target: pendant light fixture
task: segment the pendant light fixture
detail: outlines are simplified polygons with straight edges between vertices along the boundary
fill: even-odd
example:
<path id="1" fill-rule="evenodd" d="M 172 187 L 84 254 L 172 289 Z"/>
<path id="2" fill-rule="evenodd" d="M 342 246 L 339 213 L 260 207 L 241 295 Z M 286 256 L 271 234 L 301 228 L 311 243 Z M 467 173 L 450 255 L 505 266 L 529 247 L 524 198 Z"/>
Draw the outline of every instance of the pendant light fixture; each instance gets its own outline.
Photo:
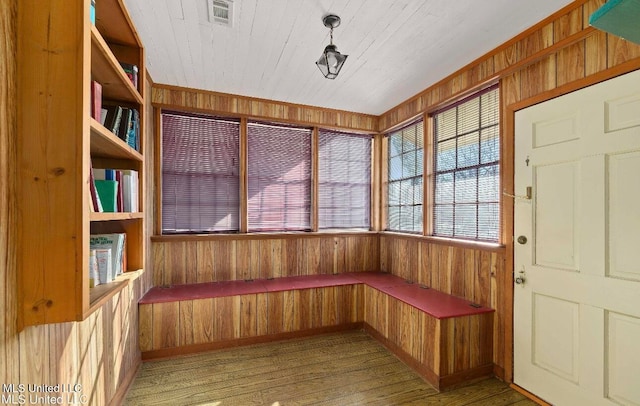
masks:
<path id="1" fill-rule="evenodd" d="M 323 24 L 328 28 L 330 28 L 330 44 L 326 46 L 321 56 L 316 63 L 316 64 L 324 76 L 329 79 L 335 79 L 340 71 L 348 56 L 342 54 L 337 50 L 337 46 L 333 44 L 333 29 L 339 26 L 341 21 L 339 16 L 330 14 L 323 17 Z"/>

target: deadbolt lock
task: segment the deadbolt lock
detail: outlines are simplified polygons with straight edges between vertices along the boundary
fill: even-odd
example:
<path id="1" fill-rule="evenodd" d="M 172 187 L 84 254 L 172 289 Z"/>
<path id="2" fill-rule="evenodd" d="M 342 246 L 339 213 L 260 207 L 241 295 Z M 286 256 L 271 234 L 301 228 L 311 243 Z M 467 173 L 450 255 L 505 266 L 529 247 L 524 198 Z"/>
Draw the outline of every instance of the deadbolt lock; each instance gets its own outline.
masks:
<path id="1" fill-rule="evenodd" d="M 517 240 L 518 243 L 523 245 L 527 243 L 527 238 L 524 236 L 522 235 L 518 237 Z"/>

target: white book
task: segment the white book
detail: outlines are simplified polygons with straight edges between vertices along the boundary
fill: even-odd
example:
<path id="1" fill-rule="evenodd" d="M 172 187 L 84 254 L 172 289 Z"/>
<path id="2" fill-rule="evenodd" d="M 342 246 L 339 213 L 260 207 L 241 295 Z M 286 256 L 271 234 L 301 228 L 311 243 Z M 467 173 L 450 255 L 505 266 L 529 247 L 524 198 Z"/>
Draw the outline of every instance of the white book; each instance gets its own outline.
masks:
<path id="1" fill-rule="evenodd" d="M 100 284 L 100 281 L 97 260 L 96 253 L 96 249 L 91 249 L 89 257 L 89 281 L 90 289 Z"/>
<path id="2" fill-rule="evenodd" d="M 134 170 L 122 170 L 123 188 L 123 194 L 124 212 L 139 212 L 138 201 L 138 172 Z"/>
<path id="3" fill-rule="evenodd" d="M 126 233 L 113 233 L 111 234 L 94 234 L 90 235 L 90 249 L 104 249 L 106 248 L 111 249 L 111 253 L 112 257 L 111 261 L 113 269 L 112 276 L 114 277 L 123 273 L 123 257 L 126 247 L 125 243 L 126 237 Z"/>
<path id="4" fill-rule="evenodd" d="M 96 256 L 96 260 L 98 273 L 98 279 L 100 284 L 112 282 L 113 280 L 113 274 L 112 251 L 110 248 L 95 249 Z"/>

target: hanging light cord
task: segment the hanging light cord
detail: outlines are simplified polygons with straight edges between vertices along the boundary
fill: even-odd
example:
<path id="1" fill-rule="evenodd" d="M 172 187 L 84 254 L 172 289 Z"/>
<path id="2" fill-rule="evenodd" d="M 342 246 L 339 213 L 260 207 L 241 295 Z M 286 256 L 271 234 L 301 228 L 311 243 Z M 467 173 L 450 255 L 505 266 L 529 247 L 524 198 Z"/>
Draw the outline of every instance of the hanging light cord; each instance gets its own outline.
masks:
<path id="1" fill-rule="evenodd" d="M 330 45 L 333 45 L 333 27 L 331 27 L 330 30 Z"/>

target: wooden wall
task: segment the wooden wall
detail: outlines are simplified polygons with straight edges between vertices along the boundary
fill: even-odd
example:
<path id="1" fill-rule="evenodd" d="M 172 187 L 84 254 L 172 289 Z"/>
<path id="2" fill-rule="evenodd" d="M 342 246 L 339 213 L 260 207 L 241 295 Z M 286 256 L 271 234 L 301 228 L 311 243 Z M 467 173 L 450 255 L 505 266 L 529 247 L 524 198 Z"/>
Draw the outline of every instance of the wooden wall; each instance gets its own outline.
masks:
<path id="1" fill-rule="evenodd" d="M 381 234 L 380 239 L 380 270 L 452 295 L 495 309 L 493 325 L 493 362 L 496 366 L 495 373 L 504 379 L 504 370 L 510 367 L 512 358 L 510 345 L 506 340 L 505 330 L 511 329 L 511 295 L 506 295 L 503 287 L 507 285 L 508 273 L 505 267 L 505 248 L 483 248 L 479 246 L 458 244 L 454 245 L 432 239 L 394 234 Z"/>
<path id="2" fill-rule="evenodd" d="M 231 115 L 235 117 L 245 117 L 283 122 L 291 122 L 299 125 L 318 126 L 326 128 L 338 128 L 369 132 L 376 132 L 378 128 L 378 116 L 371 115 L 275 101 L 201 90 L 164 85 L 155 85 L 153 90 L 152 103 L 158 107 L 164 108 L 206 112 L 212 114 L 218 114 Z"/>
<path id="3" fill-rule="evenodd" d="M 475 377 L 486 376 L 492 373 L 493 317 L 492 313 L 443 319 L 434 318 L 416 308 L 366 285 L 364 291 L 364 321 L 368 329 L 372 329 L 375 336 L 394 351 L 400 358 L 426 377 L 429 382 L 440 389 Z"/>
<path id="4" fill-rule="evenodd" d="M 493 358 L 496 374 L 510 382 L 512 378 L 512 254 L 510 248 L 494 249 L 437 242 L 433 240 L 384 234 L 379 237 L 373 236 L 282 235 L 269 237 L 248 235 L 224 237 L 190 238 L 155 237 L 152 244 L 153 283 L 162 285 L 366 270 L 382 270 L 497 309 L 493 321 L 494 339 Z M 154 85 L 151 100 L 158 107 L 179 109 L 373 132 L 381 132 L 420 114 L 430 111 L 496 80 L 501 80 L 502 110 L 527 101 L 541 101 L 637 68 L 640 55 L 640 47 L 590 28 L 587 23 L 589 15 L 605 0 L 577 0 L 559 12 L 379 117 L 177 87 Z M 512 192 L 512 143 L 508 117 L 503 117 L 503 187 Z M 508 248 L 512 243 L 513 220 L 509 200 L 503 203 L 503 242 Z"/>
<path id="5" fill-rule="evenodd" d="M 606 0 L 576 0 L 555 14 L 385 113 L 379 117 L 379 131 L 383 132 L 416 116 L 428 113 L 495 81 L 500 81 L 502 122 L 502 152 L 501 165 L 502 189 L 513 195 L 513 155 L 514 142 L 513 113 L 517 110 L 640 68 L 640 46 L 588 26 L 589 16 L 603 4 Z M 429 280 L 446 292 L 479 301 L 496 309 L 494 328 L 494 361 L 496 365 L 496 375 L 510 382 L 513 376 L 513 204 L 512 200 L 503 198 L 501 211 L 502 223 L 501 241 L 506 249 L 489 253 L 482 249 L 460 249 L 454 243 L 449 246 L 391 238 L 381 242 L 381 270 L 391 267 L 391 272 L 406 274 L 413 264 L 419 263 L 420 273 L 406 275 L 422 283 Z M 418 258 L 409 258 L 405 255 L 387 256 L 383 248 L 387 243 L 396 244 L 397 249 L 418 253 Z M 471 289 L 469 269 L 476 269 L 474 288 Z M 393 259 L 411 265 L 404 267 L 396 266 Z M 428 269 L 441 269 L 435 273 Z M 466 265 L 475 262 L 476 266 Z"/>
<path id="6" fill-rule="evenodd" d="M 303 331 L 312 332 L 328 331 L 332 327 L 345 328 L 363 320 L 363 284 L 243 295 L 235 296 L 140 305 L 140 345 L 142 350 L 150 359 L 159 354 L 165 356 L 174 351 L 179 354 L 195 350 L 210 349 L 271 340 L 288 336 L 292 333 Z"/>
<path id="7" fill-rule="evenodd" d="M 154 286 L 165 285 L 236 280 L 259 279 L 293 276 L 368 271 L 377 271 L 379 267 L 379 251 L 377 234 L 366 233 L 349 235 L 298 234 L 262 235 L 253 234 L 245 235 L 212 236 L 199 238 L 183 237 L 153 237 L 153 260 Z"/>
<path id="8" fill-rule="evenodd" d="M 79 395 L 86 395 L 89 405 L 104 405 L 122 395 L 127 382 L 133 378 L 140 361 L 137 328 L 138 321 L 137 301 L 150 286 L 151 272 L 135 276 L 134 280 L 84 321 L 28 327 L 18 334 L 16 327 L 17 316 L 16 299 L 16 248 L 15 244 L 17 207 L 15 199 L 16 125 L 16 42 L 17 0 L 0 1 L 0 68 L 0 293 L 0 383 L 51 385 L 62 383 L 83 385 Z"/>

